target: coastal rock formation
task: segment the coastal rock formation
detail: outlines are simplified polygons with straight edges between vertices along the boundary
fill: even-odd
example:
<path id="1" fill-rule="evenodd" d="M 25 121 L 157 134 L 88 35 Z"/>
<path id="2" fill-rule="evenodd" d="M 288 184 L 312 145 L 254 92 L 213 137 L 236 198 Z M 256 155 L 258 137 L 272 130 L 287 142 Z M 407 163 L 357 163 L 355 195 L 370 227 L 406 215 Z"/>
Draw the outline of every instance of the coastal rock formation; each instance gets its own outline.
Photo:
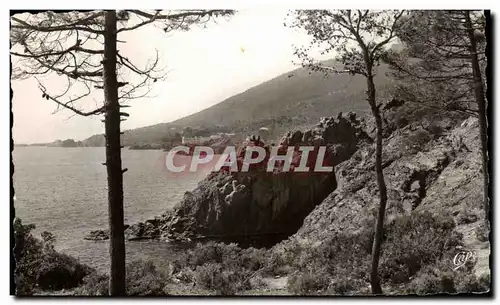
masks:
<path id="1" fill-rule="evenodd" d="M 227 241 L 240 241 L 248 237 L 269 239 L 275 242 L 292 234 L 300 227 L 305 216 L 330 193 L 337 187 L 334 173 L 312 173 L 316 161 L 317 149 L 309 154 L 308 162 L 311 172 L 293 172 L 293 168 L 299 165 L 301 153 L 298 149 L 299 146 L 313 146 L 317 148 L 321 145 L 327 146 L 324 166 L 334 166 L 346 160 L 357 150 L 360 143 L 371 140 L 361 128 L 361 122 L 353 115 L 344 116 L 340 114 L 337 118 L 325 118 L 313 128 L 305 132 L 295 131 L 287 133 L 278 144 L 279 153 L 285 154 L 288 147 L 295 147 L 294 155 L 290 172 L 281 171 L 282 164 L 278 162 L 274 172 L 266 172 L 268 155 L 261 164 L 252 165 L 249 172 L 232 173 L 227 170 L 211 174 L 199 184 L 195 190 L 186 193 L 182 201 L 173 212 L 164 214 L 160 231 L 164 239 L 195 238 L 220 238 Z M 238 164 L 240 167 L 246 147 L 254 145 L 264 146 L 269 154 L 271 147 L 266 146 L 258 139 L 248 139 L 238 151 Z"/>
<path id="2" fill-rule="evenodd" d="M 130 241 L 135 240 L 154 239 L 159 237 L 159 230 L 158 226 L 159 222 L 159 218 L 154 218 L 156 219 L 148 220 L 143 223 L 139 223 L 131 225 L 132 226 L 126 225 L 124 226 L 125 230 L 125 238 Z M 109 230 L 108 229 L 104 230 L 93 230 L 83 238 L 89 240 L 97 241 L 108 240 L 109 238 Z"/>
<path id="3" fill-rule="evenodd" d="M 247 238 L 270 240 L 272 244 L 296 232 L 302 224 L 303 219 L 337 187 L 337 183 L 334 172 L 312 172 L 315 166 L 319 146 L 326 146 L 325 157 L 322 162 L 323 166 L 335 166 L 351 157 L 362 143 L 371 142 L 371 138 L 363 131 L 363 120 L 358 120 L 355 114 L 351 113 L 345 115 L 340 114 L 335 118 L 324 118 L 310 130 L 288 132 L 280 141 L 277 146 L 279 154 L 286 154 L 288 147 L 294 147 L 294 153 L 290 171 L 283 171 L 283 162 L 277 161 L 274 172 L 267 172 L 266 167 L 272 147 L 266 145 L 257 138 L 249 139 L 238 149 L 238 166 L 241 166 L 246 147 L 256 145 L 264 147 L 268 154 L 260 164 L 251 164 L 249 172 L 231 172 L 226 168 L 211 174 L 199 183 L 192 192 L 186 192 L 181 202 L 171 211 L 165 213 L 153 222 L 134 224 L 126 230 L 126 235 L 129 240 L 160 237 L 166 240 L 187 240 L 203 238 L 219 238 L 223 240 L 239 242 Z M 298 166 L 302 155 L 299 146 L 315 146 L 314 150 L 309 153 L 307 161 L 310 172 L 293 172 L 294 168 Z M 105 232 L 93 231 L 87 239 L 104 239 Z"/>
<path id="4" fill-rule="evenodd" d="M 86 240 L 90 240 L 97 241 L 108 240 L 109 238 L 109 230 L 94 230 L 92 231 L 83 238 Z"/>

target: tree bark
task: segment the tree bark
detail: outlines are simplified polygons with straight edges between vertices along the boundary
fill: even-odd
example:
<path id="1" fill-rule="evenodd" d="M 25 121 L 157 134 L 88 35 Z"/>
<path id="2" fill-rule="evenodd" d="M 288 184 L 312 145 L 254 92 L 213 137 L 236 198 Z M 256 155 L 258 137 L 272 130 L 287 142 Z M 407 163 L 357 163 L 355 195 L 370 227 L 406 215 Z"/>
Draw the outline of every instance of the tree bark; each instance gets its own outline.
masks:
<path id="1" fill-rule="evenodd" d="M 474 34 L 474 30 L 470 16 L 470 12 L 465 10 L 465 22 L 469 40 L 472 66 L 474 81 L 474 89 L 475 99 L 478 106 L 481 148 L 482 160 L 483 182 L 483 202 L 485 214 L 485 221 L 488 225 L 489 215 L 489 209 L 488 186 L 489 185 L 488 168 L 487 133 L 486 101 L 485 96 L 479 62 L 477 54 L 477 48 L 476 39 Z"/>
<path id="2" fill-rule="evenodd" d="M 373 294 L 382 294 L 382 291 L 378 274 L 378 269 L 383 232 L 384 219 L 387 200 L 387 190 L 384 178 L 382 164 L 382 148 L 383 126 L 382 118 L 379 109 L 376 104 L 376 91 L 370 65 L 368 65 L 367 82 L 368 89 L 367 94 L 367 98 L 371 108 L 372 115 L 374 116 L 376 124 L 376 155 L 375 165 L 377 182 L 379 190 L 379 197 L 380 199 L 378 215 L 376 223 L 372 251 L 372 267 L 370 277 L 370 281 Z"/>
<path id="3" fill-rule="evenodd" d="M 105 104 L 106 109 L 105 116 L 106 158 L 106 163 L 108 182 L 108 212 L 110 232 L 110 258 L 111 262 L 110 267 L 109 294 L 112 296 L 125 296 L 125 250 L 124 227 L 123 192 L 123 177 L 121 157 L 120 128 L 120 111 L 118 97 L 118 88 L 116 72 L 117 35 L 116 32 L 116 11 L 107 11 L 105 18 L 105 35 L 103 69 Z"/>

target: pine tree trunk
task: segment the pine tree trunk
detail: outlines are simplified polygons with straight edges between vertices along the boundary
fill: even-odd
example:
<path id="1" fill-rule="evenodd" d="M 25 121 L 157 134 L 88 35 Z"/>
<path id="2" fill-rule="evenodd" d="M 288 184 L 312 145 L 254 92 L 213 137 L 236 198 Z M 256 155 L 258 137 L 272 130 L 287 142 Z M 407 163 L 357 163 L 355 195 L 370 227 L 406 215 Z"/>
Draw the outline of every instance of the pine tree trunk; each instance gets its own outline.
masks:
<path id="1" fill-rule="evenodd" d="M 121 296 L 125 295 L 125 250 L 124 227 L 123 192 L 123 176 L 121 160 L 120 127 L 120 111 L 118 99 L 118 87 L 116 73 L 117 34 L 116 33 L 116 11 L 107 11 L 105 18 L 105 32 L 103 74 L 106 111 L 105 116 L 106 154 L 106 163 L 108 182 L 108 211 L 110 234 L 110 258 L 111 262 L 110 267 L 109 294 L 112 296 Z"/>
<path id="2" fill-rule="evenodd" d="M 387 198 L 387 191 L 383 173 L 382 162 L 382 148 L 383 126 L 381 114 L 379 109 L 376 104 L 376 92 L 372 73 L 370 67 L 367 78 L 368 92 L 367 90 L 368 99 L 376 124 L 376 158 L 375 162 L 376 176 L 379 192 L 380 199 L 378 215 L 376 223 L 372 251 L 372 266 L 370 280 L 373 295 L 374 294 L 382 294 L 382 291 L 378 274 L 378 269 L 382 239 L 385 213 Z"/>
<path id="3" fill-rule="evenodd" d="M 476 101 L 478 106 L 479 114 L 480 139 L 481 143 L 482 164 L 483 178 L 483 202 L 485 213 L 485 217 L 486 223 L 488 223 L 489 215 L 488 184 L 488 163 L 487 140 L 487 127 L 486 106 L 486 102 L 483 85 L 480 67 L 477 52 L 477 46 L 472 23 L 470 17 L 470 12 L 465 10 L 465 19 L 466 27 L 470 44 L 470 50 L 474 81 L 474 92 Z"/>

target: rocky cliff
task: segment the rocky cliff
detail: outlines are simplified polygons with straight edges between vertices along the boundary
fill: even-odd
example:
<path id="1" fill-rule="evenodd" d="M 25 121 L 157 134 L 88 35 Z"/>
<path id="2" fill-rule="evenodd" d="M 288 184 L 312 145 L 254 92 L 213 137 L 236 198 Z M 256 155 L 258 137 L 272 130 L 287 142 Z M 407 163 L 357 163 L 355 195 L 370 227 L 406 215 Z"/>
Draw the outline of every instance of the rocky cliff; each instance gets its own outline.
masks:
<path id="1" fill-rule="evenodd" d="M 251 167 L 249 172 L 231 172 L 224 170 L 211 174 L 192 191 L 186 193 L 182 201 L 171 211 L 144 223 L 135 224 L 127 228 L 126 235 L 129 240 L 149 238 L 160 238 L 168 240 L 211 238 L 219 238 L 226 241 L 242 242 L 249 238 L 274 243 L 296 232 L 302 224 L 303 219 L 338 186 L 334 173 L 293 172 L 293 168 L 298 166 L 302 153 L 298 150 L 298 146 L 312 146 L 316 149 L 309 154 L 307 165 L 313 170 L 319 146 L 327 146 L 323 166 L 335 166 L 348 159 L 358 150 L 359 146 L 372 140 L 364 131 L 364 120 L 358 120 L 355 114 L 349 113 L 345 115 L 339 114 L 336 118 L 325 118 L 310 130 L 289 132 L 283 137 L 278 145 L 278 151 L 284 155 L 289 147 L 294 147 L 294 157 L 291 165 L 292 171 L 280 171 L 279 163 L 274 172 L 266 172 L 265 167 L 269 156 L 262 163 Z M 240 147 L 238 154 L 238 163 L 240 167 L 246 146 L 257 145 L 264 146 L 268 154 L 272 148 L 257 140 L 249 140 Z M 86 238 L 91 239 L 107 239 L 107 231 L 94 231 Z"/>
<path id="2" fill-rule="evenodd" d="M 457 216 L 463 209 L 467 209 L 472 213 L 481 213 L 481 181 L 482 177 L 478 128 L 478 122 L 476 118 L 471 117 L 463 120 L 457 119 L 451 123 L 435 118 L 429 125 L 420 121 L 407 124 L 388 133 L 384 140 L 383 155 L 383 166 L 388 192 L 387 221 L 400 214 L 407 214 L 414 210 L 429 210 L 439 213 L 447 213 Z M 374 168 L 374 144 L 368 144 L 363 146 L 354 153 L 351 158 L 336 166 L 335 171 L 337 183 L 337 188 L 319 205 L 306 218 L 302 227 L 295 236 L 299 238 L 310 238 L 321 240 L 322 234 L 342 230 L 355 230 L 362 225 L 373 221 L 378 203 L 378 188 L 376 182 Z"/>

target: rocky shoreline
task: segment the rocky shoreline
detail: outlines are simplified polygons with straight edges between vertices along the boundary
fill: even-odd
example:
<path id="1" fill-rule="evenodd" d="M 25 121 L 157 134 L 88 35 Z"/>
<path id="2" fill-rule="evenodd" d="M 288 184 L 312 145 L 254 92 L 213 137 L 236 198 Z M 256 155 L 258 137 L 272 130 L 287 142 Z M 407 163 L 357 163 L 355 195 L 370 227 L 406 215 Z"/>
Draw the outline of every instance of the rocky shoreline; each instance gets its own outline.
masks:
<path id="1" fill-rule="evenodd" d="M 337 184 L 334 172 L 324 173 L 265 172 L 258 164 L 247 172 L 230 173 L 223 168 L 220 172 L 212 173 L 206 178 L 191 192 L 186 192 L 183 199 L 173 210 L 147 221 L 127 226 L 125 234 L 127 240 L 161 239 L 167 241 L 188 241 L 206 239 L 218 239 L 236 242 L 242 242 L 249 237 L 255 239 L 283 239 L 296 232 L 302 224 L 302 220 L 335 189 Z M 335 118 L 324 118 L 313 128 L 304 132 L 298 131 L 289 132 L 279 141 L 279 152 L 286 152 L 288 147 L 311 146 L 327 146 L 326 165 L 335 166 L 351 157 L 362 144 L 372 142 L 364 130 L 364 119 L 358 120 L 353 112 L 345 115 L 340 114 Z M 270 152 L 270 147 L 259 140 L 246 140 L 238 151 L 238 161 L 240 165 L 246 145 L 260 145 Z M 91 240 L 107 240 L 110 233 L 106 230 L 97 230 L 89 233 L 84 239 Z M 292 166 L 297 166 L 302 153 L 296 149 Z M 315 161 L 315 152 L 310 152 L 308 163 L 312 169 Z"/>

